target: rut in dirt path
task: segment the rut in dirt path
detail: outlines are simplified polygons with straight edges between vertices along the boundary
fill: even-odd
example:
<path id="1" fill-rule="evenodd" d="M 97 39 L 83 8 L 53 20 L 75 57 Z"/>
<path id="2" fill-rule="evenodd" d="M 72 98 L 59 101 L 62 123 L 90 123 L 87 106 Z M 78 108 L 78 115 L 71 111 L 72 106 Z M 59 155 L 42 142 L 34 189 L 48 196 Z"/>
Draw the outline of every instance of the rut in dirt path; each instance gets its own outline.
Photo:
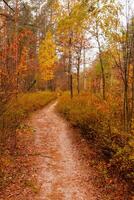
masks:
<path id="1" fill-rule="evenodd" d="M 55 108 L 56 103 L 55 103 L 32 115 L 30 122 L 32 127 L 35 129 L 36 135 L 35 141 L 36 145 L 36 151 L 40 152 L 41 156 L 37 158 L 39 171 L 38 176 L 38 180 L 41 185 L 41 188 L 39 193 L 38 200 L 93 200 L 102 199 L 101 196 L 93 184 L 94 173 L 86 160 L 90 158 L 86 154 L 87 149 L 79 149 L 79 143 L 84 142 L 78 135 L 76 130 L 71 129 L 65 121 L 56 113 Z M 84 148 L 88 148 L 86 144 L 84 144 Z"/>

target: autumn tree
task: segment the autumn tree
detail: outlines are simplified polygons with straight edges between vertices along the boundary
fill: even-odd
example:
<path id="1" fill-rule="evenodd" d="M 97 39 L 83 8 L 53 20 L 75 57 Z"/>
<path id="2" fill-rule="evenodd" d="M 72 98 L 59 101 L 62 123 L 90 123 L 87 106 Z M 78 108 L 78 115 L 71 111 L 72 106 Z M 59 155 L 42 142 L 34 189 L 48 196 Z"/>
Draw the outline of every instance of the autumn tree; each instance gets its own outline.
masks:
<path id="1" fill-rule="evenodd" d="M 99 0 L 93 3 L 94 10 L 90 13 L 89 17 L 90 23 L 89 28 L 89 32 L 94 38 L 96 40 L 99 54 L 100 66 L 101 66 L 102 82 L 102 94 L 104 101 L 106 98 L 106 85 L 105 74 L 105 70 L 102 57 L 102 52 L 103 54 L 104 49 L 106 49 L 108 45 L 108 38 L 113 35 L 115 31 L 116 33 L 118 22 L 119 24 L 119 20 L 117 17 L 118 13 L 120 9 L 120 5 L 115 1 L 111 1 Z M 112 30 L 111 28 L 112 26 Z"/>
<path id="2" fill-rule="evenodd" d="M 52 36 L 51 32 L 49 32 L 51 31 L 47 32 L 45 39 L 41 42 L 39 50 L 39 57 L 40 73 L 42 78 L 46 81 L 52 81 L 54 77 L 54 71 L 56 59 L 56 48 L 55 43 Z"/>
<path id="3" fill-rule="evenodd" d="M 58 48 L 62 55 L 65 55 L 66 58 L 68 63 L 67 65 L 68 81 L 68 87 L 70 91 L 71 95 L 72 98 L 73 94 L 73 67 L 74 63 L 77 70 L 77 86 L 78 94 L 80 89 L 79 86 L 79 81 L 80 67 L 81 61 L 80 63 L 82 52 L 83 47 L 82 42 L 82 38 L 84 38 L 85 32 L 87 15 L 87 11 L 88 7 L 86 5 L 83 1 L 77 2 L 79 1 L 73 1 L 72 5 L 71 3 L 70 5 L 70 1 L 68 1 L 64 10 L 64 14 L 59 20 L 58 26 L 57 28 L 58 42 L 59 46 Z M 77 64 L 73 61 L 77 59 Z"/>

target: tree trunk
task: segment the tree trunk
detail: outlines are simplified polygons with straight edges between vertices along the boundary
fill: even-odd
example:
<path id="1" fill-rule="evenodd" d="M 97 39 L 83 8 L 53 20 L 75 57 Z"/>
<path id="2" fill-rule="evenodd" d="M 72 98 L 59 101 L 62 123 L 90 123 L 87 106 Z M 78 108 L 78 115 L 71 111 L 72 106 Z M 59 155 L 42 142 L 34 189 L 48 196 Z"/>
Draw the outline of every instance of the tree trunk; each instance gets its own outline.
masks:
<path id="1" fill-rule="evenodd" d="M 102 77 L 102 88 L 103 98 L 105 101 L 106 97 L 106 85 L 105 74 L 103 62 L 102 57 L 102 53 L 101 46 L 99 38 L 98 32 L 97 33 L 97 35 L 96 36 L 99 50 L 99 56 L 101 69 Z M 98 28 L 97 26 L 97 32 L 98 31 Z"/>
<path id="2" fill-rule="evenodd" d="M 84 46 L 83 55 L 83 65 L 84 69 L 83 74 L 83 88 L 85 92 L 87 88 L 86 87 L 86 57 L 85 52 L 86 54 L 85 48 Z"/>
<path id="3" fill-rule="evenodd" d="M 124 92 L 124 130 L 127 131 L 128 131 L 128 87 L 127 78 L 125 78 Z"/>
<path id="4" fill-rule="evenodd" d="M 79 67 L 77 70 L 77 89 L 78 95 L 80 92 L 80 80 L 79 71 Z"/>
<path id="5" fill-rule="evenodd" d="M 18 2 L 19 4 L 18 0 L 16 0 L 16 4 L 15 15 L 15 39 L 16 47 L 15 62 L 15 66 L 17 72 L 18 64 L 18 15 L 19 13 Z M 19 88 L 19 73 L 17 73 L 16 82 L 16 92 L 17 90 L 16 95 L 17 95 Z"/>
<path id="6" fill-rule="evenodd" d="M 134 118 L 134 66 L 133 64 L 133 69 L 132 82 L 132 100 L 131 113 L 131 121 L 132 123 L 132 119 Z"/>
<path id="7" fill-rule="evenodd" d="M 70 95 L 72 99 L 73 97 L 73 83 L 72 68 L 72 31 L 70 28 L 69 35 L 69 56 L 68 71 L 68 79 L 69 77 L 68 82 L 68 86 L 70 91 Z M 68 0 L 67 4 L 68 6 L 68 15 L 70 16 L 71 15 L 70 6 L 70 0 Z"/>
<path id="8" fill-rule="evenodd" d="M 71 99 L 73 98 L 73 76 L 74 75 L 70 74 L 70 87 Z"/>
<path id="9" fill-rule="evenodd" d="M 77 91 L 79 95 L 80 93 L 80 58 L 78 58 L 78 62 L 77 71 Z"/>
<path id="10" fill-rule="evenodd" d="M 128 97 L 130 96 L 128 96 L 129 88 L 129 74 L 130 58 L 130 48 L 129 33 L 128 24 L 127 26 L 126 41 L 124 47 L 124 130 L 127 131 L 129 130 L 130 124 L 130 116 L 129 101 Z"/>
<path id="11" fill-rule="evenodd" d="M 69 83 L 68 82 L 70 93 L 72 99 L 73 97 L 73 82 L 72 69 L 72 54 L 71 50 L 72 44 L 72 39 L 70 36 L 69 41 L 69 58 L 68 69 Z"/>
<path id="12" fill-rule="evenodd" d="M 105 78 L 105 74 L 103 64 L 102 58 L 100 53 L 99 58 L 100 56 L 100 62 L 102 75 L 102 86 L 103 98 L 105 101 L 106 97 L 106 93 L 105 89 L 106 85 Z"/>

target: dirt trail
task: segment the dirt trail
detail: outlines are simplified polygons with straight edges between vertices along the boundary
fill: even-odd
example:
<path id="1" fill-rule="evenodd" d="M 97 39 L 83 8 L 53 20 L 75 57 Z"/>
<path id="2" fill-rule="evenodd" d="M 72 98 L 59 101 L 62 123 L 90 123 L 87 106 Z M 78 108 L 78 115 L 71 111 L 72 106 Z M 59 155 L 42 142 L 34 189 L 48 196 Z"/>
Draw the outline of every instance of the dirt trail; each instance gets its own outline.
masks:
<path id="1" fill-rule="evenodd" d="M 90 169 L 89 163 L 86 161 L 90 158 L 86 154 L 88 145 L 84 144 L 84 149 L 80 149 L 79 146 L 80 143 L 85 143 L 85 141 L 78 137 L 76 131 L 72 130 L 68 125 L 55 111 L 55 107 L 56 103 L 55 103 L 32 115 L 30 122 L 32 127 L 35 129 L 36 135 L 35 141 L 36 145 L 36 151 L 38 151 L 40 155 L 37 159 L 38 163 L 38 180 L 41 185 L 41 187 L 39 195 L 38 200 L 93 200 L 102 199 L 101 196 L 93 184 L 92 180 L 94 177 L 92 169 Z"/>

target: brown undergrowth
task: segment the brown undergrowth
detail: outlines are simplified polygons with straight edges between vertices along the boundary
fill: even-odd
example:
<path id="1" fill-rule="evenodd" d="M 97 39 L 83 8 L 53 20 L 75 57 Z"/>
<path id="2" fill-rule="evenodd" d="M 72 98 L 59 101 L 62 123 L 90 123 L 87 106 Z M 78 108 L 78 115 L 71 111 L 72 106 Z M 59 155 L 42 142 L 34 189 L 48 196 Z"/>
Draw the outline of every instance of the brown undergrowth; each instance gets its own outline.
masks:
<path id="1" fill-rule="evenodd" d="M 69 96 L 65 95 L 60 98 L 57 108 L 60 113 L 75 127 L 78 127 L 81 131 L 82 136 L 91 144 L 92 144 L 97 151 L 99 156 L 99 161 L 97 158 L 95 161 L 96 165 L 100 170 L 105 178 L 103 186 L 107 184 L 107 180 L 111 182 L 111 186 L 107 186 L 112 188 L 112 183 L 114 181 L 109 178 L 115 176 L 115 180 L 122 180 L 122 182 L 125 187 L 124 193 L 130 193 L 133 197 L 134 178 L 134 174 L 133 143 L 133 130 L 127 133 L 122 131 L 119 117 L 121 109 L 118 105 L 118 101 L 111 102 L 111 101 L 106 102 L 101 100 L 102 99 L 93 95 L 83 94 L 75 97 L 71 100 Z"/>
<path id="2" fill-rule="evenodd" d="M 33 146 L 34 138 L 34 131 L 29 129 L 24 123 L 24 122 L 32 112 L 42 108 L 50 102 L 56 99 L 56 94 L 49 92 L 38 92 L 32 93 L 22 94 L 14 98 L 9 102 L 1 107 L 0 126 L 0 189 L 1 193 L 0 196 L 0 200 L 6 199 L 15 199 L 14 195 L 19 197 L 23 199 L 23 193 L 29 193 L 29 198 L 30 200 L 33 193 L 33 195 L 39 190 L 36 187 L 34 173 L 34 166 L 33 162 L 35 157 L 33 153 L 34 145 Z M 3 190 L 6 194 L 6 197 L 2 197 Z M 10 189 L 15 192 L 12 194 L 10 193 Z M 22 188 L 22 191 L 19 189 Z M 31 177 L 31 179 L 28 178 Z"/>
<path id="3" fill-rule="evenodd" d="M 17 143 L 14 155 L 10 155 L 8 151 L 4 153 L 1 157 L 1 172 L 0 193 L 0 200 L 13 200 L 20 199 L 18 200 L 24 199 L 24 197 L 28 200 L 33 199 L 36 195 L 38 193 L 39 189 L 36 183 L 36 169 L 35 165 L 36 161 L 34 154 L 34 131 L 29 128 L 30 127 L 25 127 L 25 128 L 17 130 Z"/>

